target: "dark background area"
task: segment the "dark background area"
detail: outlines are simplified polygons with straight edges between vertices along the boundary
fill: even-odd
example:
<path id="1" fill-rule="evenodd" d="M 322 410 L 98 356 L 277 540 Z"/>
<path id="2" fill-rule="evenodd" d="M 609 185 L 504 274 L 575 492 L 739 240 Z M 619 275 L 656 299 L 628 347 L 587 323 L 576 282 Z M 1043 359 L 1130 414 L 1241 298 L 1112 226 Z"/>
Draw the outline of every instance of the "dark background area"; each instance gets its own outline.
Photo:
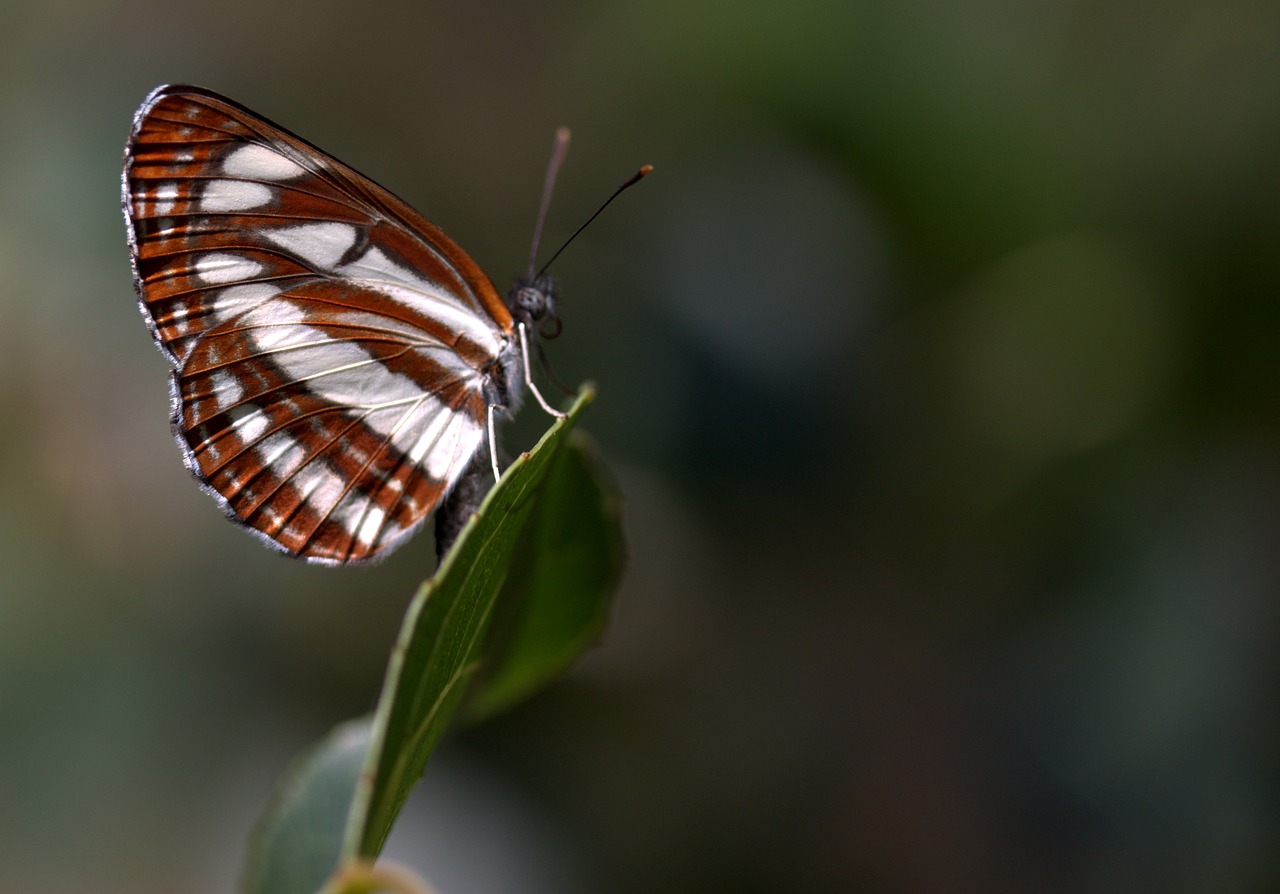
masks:
<path id="1" fill-rule="evenodd" d="M 549 351 L 562 378 L 601 386 L 587 418 L 628 498 L 631 565 L 607 640 L 564 681 L 507 716 L 453 736 L 430 766 L 390 849 L 447 894 L 765 892 L 1252 892 L 1280 887 L 1277 695 L 1280 473 L 1280 5 L 1263 2 L 770 2 L 170 4 L 15 1 L 0 10 L 0 891 L 211 894 L 233 890 L 249 827 L 289 758 L 340 721 L 370 709 L 402 609 L 432 564 L 429 534 L 374 569 L 314 569 L 276 556 L 226 522 L 189 479 L 167 429 L 166 369 L 135 308 L 119 205 L 120 158 L 133 111 L 155 84 L 188 81 L 222 91 L 317 143 L 411 201 L 467 248 L 503 290 L 522 268 L 554 127 L 575 129 L 545 241 L 557 244 L 638 164 L 657 166 L 558 262 L 565 330 Z M 507 444 L 529 445 L 546 421 L 529 407 Z"/>

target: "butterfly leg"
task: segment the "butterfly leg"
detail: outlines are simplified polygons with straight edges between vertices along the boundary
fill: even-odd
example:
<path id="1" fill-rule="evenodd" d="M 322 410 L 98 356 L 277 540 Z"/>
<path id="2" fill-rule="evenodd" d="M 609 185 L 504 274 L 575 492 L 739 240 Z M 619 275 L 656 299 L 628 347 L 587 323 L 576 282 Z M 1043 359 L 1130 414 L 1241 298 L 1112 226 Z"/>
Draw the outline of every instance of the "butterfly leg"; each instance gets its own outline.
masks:
<path id="1" fill-rule="evenodd" d="M 487 411 L 488 442 L 490 450 L 492 471 L 494 475 L 495 483 L 500 479 L 500 473 L 497 451 L 497 444 L 495 426 L 495 410 L 500 409 L 497 405 L 489 404 Z"/>
<path id="2" fill-rule="evenodd" d="M 532 380 L 529 359 L 528 343 L 525 324 L 521 321 L 517 326 L 519 333 L 523 365 L 524 383 L 544 410 L 549 414 L 557 418 L 564 418 L 567 414 L 552 408 L 543 397 Z"/>

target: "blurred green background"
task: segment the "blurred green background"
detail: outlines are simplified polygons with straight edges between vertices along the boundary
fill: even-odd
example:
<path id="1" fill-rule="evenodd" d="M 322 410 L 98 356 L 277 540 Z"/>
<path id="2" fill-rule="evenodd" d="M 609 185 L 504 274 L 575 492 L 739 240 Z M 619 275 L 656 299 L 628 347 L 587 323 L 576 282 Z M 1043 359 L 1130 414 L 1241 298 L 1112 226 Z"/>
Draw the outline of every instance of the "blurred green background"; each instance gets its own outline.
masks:
<path id="1" fill-rule="evenodd" d="M 1280 5 L 1262 2 L 799 2 L 152 3 L 7 1 L 0 12 L 0 742 L 0 891 L 211 894 L 233 890 L 249 826 L 291 755 L 374 701 L 399 615 L 432 561 L 428 535 L 374 569 L 318 570 L 275 556 L 229 524 L 190 481 L 167 430 L 166 367 L 135 308 L 118 200 L 121 153 L 134 108 L 157 83 L 192 82 L 224 92 L 314 141 L 410 200 L 466 247 L 504 290 L 522 268 L 553 128 L 569 123 L 576 135 L 545 238 L 556 244 L 639 163 L 657 167 L 558 262 L 565 332 L 550 351 L 562 379 L 601 384 L 588 418 L 628 496 L 632 563 L 607 640 L 569 678 L 508 716 L 454 736 L 432 764 L 389 848 L 448 893 L 1265 891 L 1280 888 L 1280 652 Z M 546 421 L 529 409 L 507 443 L 526 447 Z"/>

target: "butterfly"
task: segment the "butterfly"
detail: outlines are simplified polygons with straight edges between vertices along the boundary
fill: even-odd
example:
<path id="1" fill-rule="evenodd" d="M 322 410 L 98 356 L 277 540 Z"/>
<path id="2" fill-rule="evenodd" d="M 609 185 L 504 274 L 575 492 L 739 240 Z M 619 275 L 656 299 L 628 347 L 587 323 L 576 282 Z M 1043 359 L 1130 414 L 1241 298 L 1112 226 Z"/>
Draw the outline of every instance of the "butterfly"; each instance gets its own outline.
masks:
<path id="1" fill-rule="evenodd" d="M 449 237 L 401 199 L 310 143 L 222 95 L 192 86 L 162 86 L 151 92 L 135 115 L 125 153 L 122 200 L 138 302 L 149 330 L 171 367 L 171 420 L 186 466 L 230 518 L 276 549 L 318 564 L 350 564 L 380 558 L 405 541 L 443 502 L 488 444 L 493 474 L 498 475 L 493 414 L 517 407 L 526 388 L 549 413 L 562 417 L 540 394 L 529 373 L 529 345 L 559 331 L 555 290 L 545 271 L 522 278 L 504 300 L 478 265 Z"/>

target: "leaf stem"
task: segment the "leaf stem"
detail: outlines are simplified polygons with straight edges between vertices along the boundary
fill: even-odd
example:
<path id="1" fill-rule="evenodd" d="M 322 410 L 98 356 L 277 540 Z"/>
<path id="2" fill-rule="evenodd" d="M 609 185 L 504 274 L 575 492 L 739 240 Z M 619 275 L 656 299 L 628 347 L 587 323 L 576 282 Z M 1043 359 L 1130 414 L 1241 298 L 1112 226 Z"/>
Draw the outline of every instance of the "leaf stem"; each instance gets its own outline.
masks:
<path id="1" fill-rule="evenodd" d="M 376 892 L 393 892 L 397 894 L 436 894 L 435 889 L 424 879 L 403 865 L 388 861 L 375 862 L 362 859 L 356 859 L 344 863 L 323 887 L 324 894 L 372 894 Z"/>

